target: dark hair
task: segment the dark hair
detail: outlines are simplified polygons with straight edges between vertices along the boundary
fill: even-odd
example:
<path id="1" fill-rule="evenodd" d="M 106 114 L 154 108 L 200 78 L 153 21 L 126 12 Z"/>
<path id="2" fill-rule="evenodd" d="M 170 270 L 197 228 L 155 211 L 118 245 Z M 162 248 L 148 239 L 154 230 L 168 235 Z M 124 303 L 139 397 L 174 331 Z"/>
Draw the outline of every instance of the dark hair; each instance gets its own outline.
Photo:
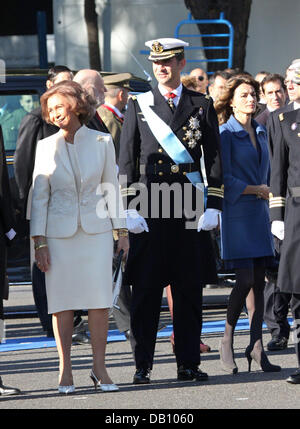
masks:
<path id="1" fill-rule="evenodd" d="M 68 72 L 71 74 L 73 74 L 71 70 L 66 66 L 62 65 L 57 65 L 52 67 L 48 70 L 47 79 L 47 80 L 51 80 L 49 81 L 54 82 L 55 79 L 58 74 L 64 72 Z"/>
<path id="2" fill-rule="evenodd" d="M 52 96 L 57 94 L 62 96 L 66 98 L 69 103 L 71 107 L 73 112 L 77 114 L 80 123 L 85 124 L 94 116 L 95 112 L 96 104 L 93 98 L 83 89 L 81 85 L 73 81 L 69 81 L 65 80 L 58 83 L 54 85 L 45 92 L 40 99 L 43 119 L 47 122 L 50 123 L 48 108 L 48 99 Z"/>
<path id="3" fill-rule="evenodd" d="M 217 77 L 221 77 L 226 80 L 228 80 L 232 75 L 232 73 L 231 72 L 223 71 L 219 70 L 219 71 L 214 72 L 212 76 L 209 79 L 209 85 L 210 85 L 214 84 L 215 80 Z"/>
<path id="4" fill-rule="evenodd" d="M 242 84 L 247 84 L 253 87 L 255 91 L 257 100 L 259 99 L 259 90 L 260 86 L 258 82 L 250 75 L 246 74 L 233 75 L 228 81 L 227 79 L 224 90 L 214 104 L 215 109 L 218 116 L 219 126 L 228 121 L 233 111 L 232 107 L 230 105 L 232 99 L 234 95 L 235 90 Z"/>
<path id="5" fill-rule="evenodd" d="M 270 73 L 265 76 L 261 82 L 261 87 L 264 94 L 265 92 L 264 87 L 267 83 L 272 82 L 280 81 L 280 83 L 283 89 L 286 90 L 286 86 L 284 82 L 284 77 L 279 74 L 274 73 Z"/>

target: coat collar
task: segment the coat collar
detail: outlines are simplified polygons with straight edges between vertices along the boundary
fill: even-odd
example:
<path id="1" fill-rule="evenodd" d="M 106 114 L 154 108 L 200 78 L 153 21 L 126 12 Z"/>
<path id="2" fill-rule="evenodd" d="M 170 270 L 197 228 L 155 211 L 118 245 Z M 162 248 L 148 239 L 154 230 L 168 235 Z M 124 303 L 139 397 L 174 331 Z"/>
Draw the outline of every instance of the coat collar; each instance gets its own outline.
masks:
<path id="1" fill-rule="evenodd" d="M 248 133 L 237 120 L 232 114 L 226 124 L 228 129 L 232 132 L 234 132 L 236 136 L 242 138 L 247 137 Z M 266 134 L 266 130 L 264 126 L 260 124 L 253 119 L 252 119 L 251 123 L 254 129 L 257 136 L 261 133 Z"/>
<path id="2" fill-rule="evenodd" d="M 192 115 L 196 107 L 195 100 L 198 101 L 199 97 L 194 98 L 190 96 L 190 91 L 182 85 L 182 91 L 179 102 L 176 108 L 175 113 L 172 113 L 165 99 L 160 92 L 157 86 L 153 89 L 154 99 L 154 105 L 151 107 L 156 114 L 169 125 L 174 132 L 178 130 L 185 124 L 188 117 Z"/>

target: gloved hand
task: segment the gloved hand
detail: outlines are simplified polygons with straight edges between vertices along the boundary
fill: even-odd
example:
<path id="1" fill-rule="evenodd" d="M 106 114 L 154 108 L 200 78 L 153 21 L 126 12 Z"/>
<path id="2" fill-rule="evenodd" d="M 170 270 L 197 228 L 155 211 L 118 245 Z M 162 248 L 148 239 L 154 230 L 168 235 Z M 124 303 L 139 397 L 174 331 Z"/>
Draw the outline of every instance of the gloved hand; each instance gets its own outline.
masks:
<path id="1" fill-rule="evenodd" d="M 125 210 L 126 216 L 127 229 L 132 233 L 136 233 L 134 234 L 140 233 L 145 231 L 149 233 L 149 229 L 147 223 L 143 217 L 139 215 L 137 211 L 133 209 L 129 209 L 131 210 Z"/>
<path id="2" fill-rule="evenodd" d="M 208 231 L 213 229 L 217 227 L 218 225 L 218 219 L 219 215 L 221 212 L 220 210 L 209 208 L 211 209 L 206 209 L 205 211 L 200 218 L 198 222 L 197 232 L 198 231 L 199 232 L 202 230 Z"/>
<path id="3" fill-rule="evenodd" d="M 284 222 L 282 221 L 273 221 L 271 225 L 271 230 L 272 234 L 278 238 L 278 239 L 283 240 L 284 238 Z"/>

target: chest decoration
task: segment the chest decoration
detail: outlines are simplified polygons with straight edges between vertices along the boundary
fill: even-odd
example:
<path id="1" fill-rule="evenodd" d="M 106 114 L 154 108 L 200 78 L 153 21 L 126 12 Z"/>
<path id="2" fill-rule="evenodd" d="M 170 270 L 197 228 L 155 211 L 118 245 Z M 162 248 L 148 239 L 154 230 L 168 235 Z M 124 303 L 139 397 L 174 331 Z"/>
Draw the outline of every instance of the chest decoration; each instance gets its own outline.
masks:
<path id="1" fill-rule="evenodd" d="M 182 127 L 185 132 L 185 136 L 183 138 L 183 142 L 184 140 L 187 144 L 189 148 L 193 149 L 197 144 L 201 138 L 202 137 L 202 133 L 200 129 L 200 122 L 197 116 L 191 116 L 188 121 L 188 126 Z"/>
<path id="2" fill-rule="evenodd" d="M 291 130 L 295 131 L 297 127 L 297 123 L 294 122 L 291 126 Z"/>

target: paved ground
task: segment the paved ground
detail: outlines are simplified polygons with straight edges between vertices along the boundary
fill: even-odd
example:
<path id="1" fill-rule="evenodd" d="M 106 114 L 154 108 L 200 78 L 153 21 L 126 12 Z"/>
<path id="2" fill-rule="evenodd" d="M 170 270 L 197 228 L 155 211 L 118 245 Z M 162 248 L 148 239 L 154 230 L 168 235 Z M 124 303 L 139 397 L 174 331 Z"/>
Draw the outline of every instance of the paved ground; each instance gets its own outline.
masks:
<path id="1" fill-rule="evenodd" d="M 288 384 L 285 380 L 295 368 L 296 360 L 291 337 L 287 351 L 268 353 L 272 363 L 282 365 L 282 371 L 278 373 L 264 373 L 253 363 L 252 372 L 248 373 L 244 351 L 249 341 L 249 333 L 247 329 L 236 333 L 235 340 L 235 356 L 239 371 L 237 375 L 229 375 L 223 372 L 219 364 L 218 346 L 222 333 L 208 333 L 203 336 L 203 340 L 211 346 L 212 352 L 203 355 L 201 368 L 209 374 L 209 380 L 203 383 L 187 382 L 177 382 L 175 361 L 168 338 L 158 339 L 151 385 L 136 386 L 131 383 L 135 371 L 129 342 L 124 341 L 109 343 L 107 347 L 107 365 L 112 378 L 120 387 L 120 391 L 115 393 L 95 393 L 89 374 L 92 363 L 90 346 L 86 345 L 72 346 L 72 354 L 76 394 L 64 397 L 57 393 L 58 374 L 58 362 L 56 348 L 49 348 L 4 352 L 0 352 L 0 373 L 6 385 L 19 387 L 22 391 L 21 396 L 0 397 L 0 408 L 14 410 L 60 410 L 64 409 L 81 410 L 102 410 L 99 416 L 107 423 L 111 423 L 110 419 L 124 418 L 134 414 L 140 417 L 140 423 L 149 423 L 150 413 L 153 420 L 158 419 L 158 413 L 162 410 L 170 410 L 179 414 L 183 420 L 190 409 L 194 418 L 200 418 L 198 410 L 252 410 L 291 409 L 295 410 L 300 408 L 300 386 Z M 17 318 L 13 317 L 6 320 L 7 329 L 6 333 L 7 339 L 36 337 L 43 335 L 38 318 Z M 30 306 L 31 293 L 30 289 L 18 289 L 16 285 L 11 290 L 10 299 L 7 303 L 6 310 L 13 310 L 21 304 Z M 225 309 L 204 309 L 204 322 L 225 320 Z M 226 299 L 227 289 L 206 289 L 204 293 L 208 300 L 219 295 Z M 167 324 L 171 323 L 168 311 L 166 311 L 161 313 L 161 320 Z M 266 329 L 264 333 L 264 344 L 271 338 Z M 142 414 L 143 409 L 149 410 L 147 414 Z M 135 421 L 127 420 L 133 427 Z M 161 416 L 162 421 L 171 417 Z M 109 328 L 114 328 L 113 320 Z"/>

